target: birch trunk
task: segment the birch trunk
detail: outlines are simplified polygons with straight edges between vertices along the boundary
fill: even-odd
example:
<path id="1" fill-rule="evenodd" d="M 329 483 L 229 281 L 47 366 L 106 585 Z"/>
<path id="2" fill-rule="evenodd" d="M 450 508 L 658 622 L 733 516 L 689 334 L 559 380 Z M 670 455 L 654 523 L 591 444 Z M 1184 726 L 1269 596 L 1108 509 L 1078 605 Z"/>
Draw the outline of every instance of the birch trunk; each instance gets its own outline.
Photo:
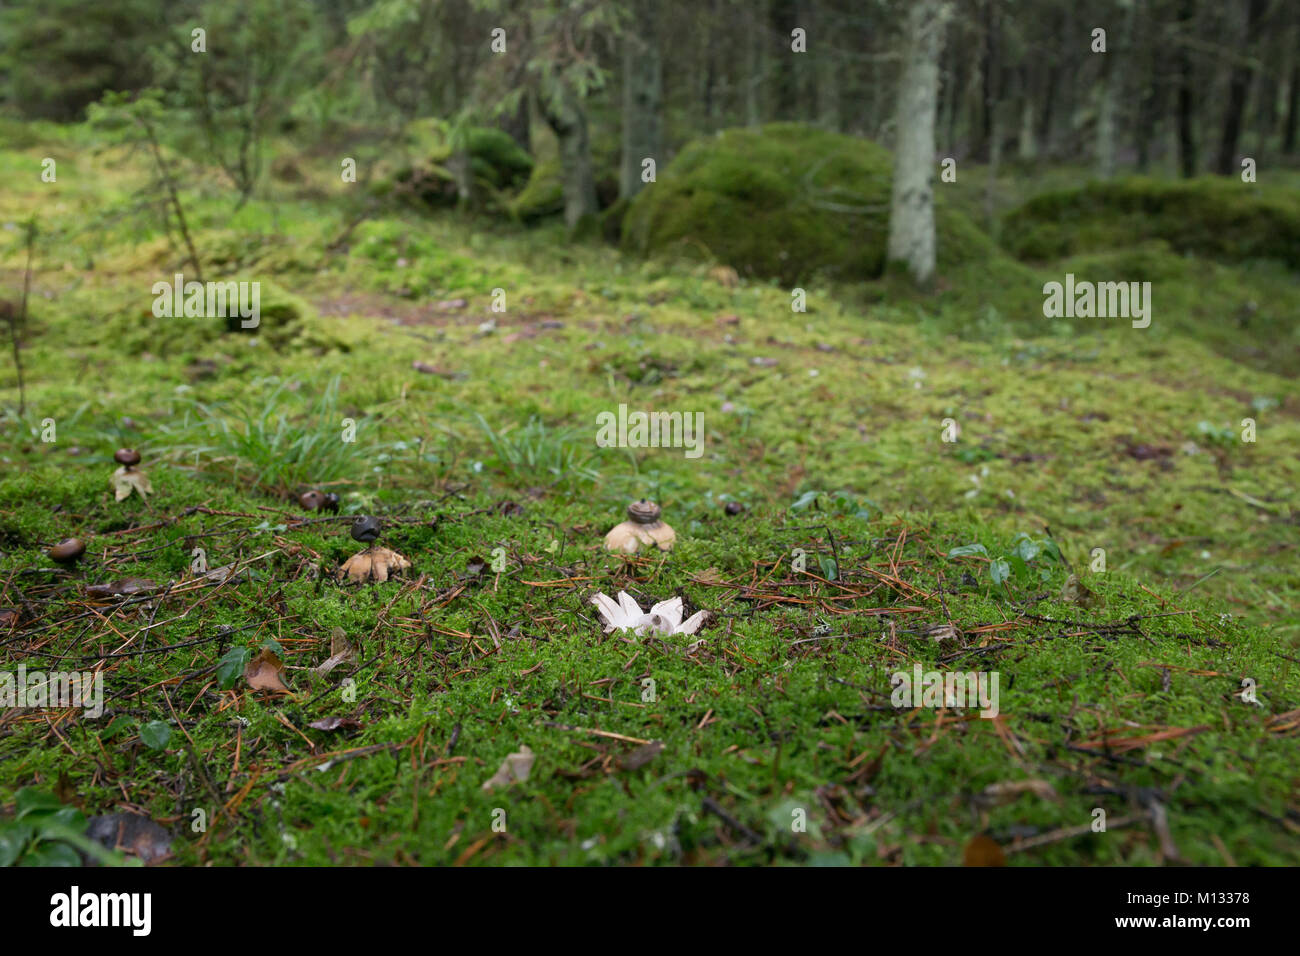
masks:
<path id="1" fill-rule="evenodd" d="M 935 158 L 935 129 L 939 79 L 939 61 L 946 21 L 951 11 L 951 4 L 940 0 L 914 0 L 907 14 L 905 59 L 897 99 L 896 143 L 888 247 L 888 261 L 903 263 L 918 284 L 927 284 L 933 276 L 936 263 L 936 247 L 933 190 Z"/>

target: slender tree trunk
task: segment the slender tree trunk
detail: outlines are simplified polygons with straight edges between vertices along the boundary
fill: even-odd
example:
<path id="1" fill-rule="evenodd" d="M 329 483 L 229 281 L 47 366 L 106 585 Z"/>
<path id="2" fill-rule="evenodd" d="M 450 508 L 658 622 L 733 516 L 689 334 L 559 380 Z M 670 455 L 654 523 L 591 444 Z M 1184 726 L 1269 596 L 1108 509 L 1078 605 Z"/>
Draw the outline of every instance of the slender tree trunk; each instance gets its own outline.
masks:
<path id="1" fill-rule="evenodd" d="M 1191 58 L 1188 46 L 1191 40 L 1196 13 L 1196 0 L 1181 0 L 1180 21 L 1185 35 L 1179 38 L 1176 57 L 1179 79 L 1177 102 L 1177 121 L 1179 156 L 1182 176 L 1188 178 L 1195 177 L 1199 165 L 1195 132 L 1195 118 L 1194 79 Z"/>
<path id="2" fill-rule="evenodd" d="M 1244 42 L 1238 47 L 1237 54 L 1240 62 L 1233 68 L 1230 79 L 1222 134 L 1214 170 L 1221 175 L 1233 175 L 1237 168 L 1237 149 L 1250 88 L 1254 73 L 1253 65 L 1245 60 L 1255 48 L 1261 24 L 1267 5 L 1267 0 L 1249 0 Z"/>
<path id="3" fill-rule="evenodd" d="M 957 151 L 957 123 L 966 87 L 966 56 L 958 43 L 948 47 L 952 54 L 952 66 L 948 73 L 944 101 L 944 110 L 945 150 L 948 155 L 955 155 Z"/>
<path id="4" fill-rule="evenodd" d="M 642 164 L 645 159 L 654 159 L 657 165 L 662 160 L 661 111 L 663 85 L 662 64 L 653 8 L 647 3 L 638 3 L 634 8 L 636 16 L 635 32 L 623 36 L 623 105 L 622 152 L 619 191 L 620 198 L 631 198 L 642 189 Z"/>
<path id="5" fill-rule="evenodd" d="M 566 85 L 558 89 L 553 98 L 540 97 L 543 115 L 559 140 L 564 202 L 564 220 L 571 229 L 585 217 L 597 213 L 598 209 L 586 114 L 575 92 Z"/>
<path id="6" fill-rule="evenodd" d="M 1297 140 L 1298 120 L 1298 111 L 1300 111 L 1300 59 L 1293 63 L 1290 76 L 1288 94 L 1287 109 L 1283 133 L 1282 152 L 1289 155 L 1295 152 Z"/>
<path id="7" fill-rule="evenodd" d="M 774 72 L 771 86 L 774 92 L 773 111 L 778 120 L 791 120 L 802 119 L 799 108 L 800 92 L 798 81 L 801 73 L 799 61 L 807 58 L 808 54 L 796 54 L 791 51 L 791 32 L 798 23 L 796 0 L 771 0 L 769 8 L 769 19 L 770 29 L 777 42 L 781 44 L 779 66 Z"/>
<path id="8" fill-rule="evenodd" d="M 524 95 L 515 109 L 500 116 L 498 120 L 498 127 L 507 134 L 526 152 L 531 152 L 531 118 L 529 97 Z M 512 84 L 512 88 L 517 88 L 525 82 L 521 71 Z"/>
<path id="9" fill-rule="evenodd" d="M 984 44 L 981 66 L 982 96 L 980 103 L 978 134 L 973 151 L 977 160 L 988 160 L 993 132 L 993 114 L 996 104 L 995 83 L 1000 68 L 998 52 L 998 24 L 994 0 L 984 0 L 985 23 Z"/>
<path id="10" fill-rule="evenodd" d="M 762 24 L 765 14 L 762 3 L 754 3 L 746 10 L 745 27 L 748 68 L 744 79 L 745 93 L 746 124 L 751 127 L 761 125 L 761 103 L 760 99 L 765 60 L 762 39 Z"/>
<path id="11" fill-rule="evenodd" d="M 935 128 L 939 80 L 939 61 L 946 22 L 951 12 L 951 4 L 938 0 L 912 0 L 906 23 L 906 44 L 897 102 L 896 144 L 888 244 L 888 261 L 903 263 L 918 284 L 926 284 L 932 279 L 936 264 L 936 246 L 933 192 L 935 157 Z"/>
<path id="12" fill-rule="evenodd" d="M 1024 67 L 1020 72 L 1021 89 L 1020 110 L 1020 126 L 1018 140 L 1018 156 L 1023 161 L 1034 161 L 1037 157 L 1037 141 L 1035 135 L 1035 114 L 1033 72 L 1030 67 Z"/>
<path id="13" fill-rule="evenodd" d="M 1133 33 L 1134 19 L 1138 5 L 1136 1 L 1128 10 L 1123 22 L 1123 34 L 1117 38 L 1112 34 L 1111 39 L 1119 39 L 1118 47 L 1111 43 L 1104 54 L 1103 76 L 1098 107 L 1097 138 L 1096 146 L 1098 175 L 1103 179 L 1111 178 L 1115 174 L 1119 118 L 1119 108 L 1124 80 L 1124 60 L 1129 54 L 1129 40 Z"/>
<path id="14" fill-rule="evenodd" d="M 1060 82 L 1060 67 L 1055 64 L 1048 68 L 1045 89 L 1042 99 L 1041 114 L 1038 121 L 1038 140 L 1041 150 L 1048 156 L 1053 155 L 1053 123 L 1056 118 L 1055 109 Z"/>
<path id="15" fill-rule="evenodd" d="M 1141 74 L 1143 77 L 1135 129 L 1135 142 L 1137 154 L 1137 171 L 1142 174 L 1149 171 L 1152 155 L 1152 144 L 1156 139 L 1157 127 L 1163 111 L 1164 95 L 1164 83 L 1161 72 L 1163 55 L 1148 54 Z M 1150 15 L 1143 19 L 1142 29 L 1145 34 L 1159 36 L 1159 28 Z"/>
<path id="16" fill-rule="evenodd" d="M 818 15 L 816 40 L 818 44 L 815 61 L 812 65 L 815 85 L 814 95 L 819 125 L 827 129 L 837 131 L 841 128 L 841 104 L 840 87 L 842 68 L 834 48 L 830 41 L 832 36 L 831 21 L 825 8 L 821 8 Z"/>
<path id="17" fill-rule="evenodd" d="M 1100 178 L 1107 179 L 1114 175 L 1116 164 L 1116 132 L 1118 104 L 1118 68 L 1113 62 L 1107 61 L 1107 74 L 1100 92 L 1097 126 L 1096 153 L 1097 171 Z"/>

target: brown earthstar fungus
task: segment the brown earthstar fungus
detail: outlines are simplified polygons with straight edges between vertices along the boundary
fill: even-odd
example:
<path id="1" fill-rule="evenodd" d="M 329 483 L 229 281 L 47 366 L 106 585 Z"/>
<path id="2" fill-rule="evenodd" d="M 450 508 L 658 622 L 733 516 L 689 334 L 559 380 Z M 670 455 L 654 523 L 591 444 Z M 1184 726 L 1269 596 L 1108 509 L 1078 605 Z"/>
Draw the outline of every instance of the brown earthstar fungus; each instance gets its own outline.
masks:
<path id="1" fill-rule="evenodd" d="M 743 513 L 744 507 L 741 503 L 734 501 L 728 501 L 724 507 L 724 512 L 729 516 L 735 516 Z"/>
<path id="2" fill-rule="evenodd" d="M 325 511 L 335 513 L 339 512 L 340 499 L 336 493 L 324 493 L 314 488 L 303 493 L 298 496 L 298 504 L 305 510 L 310 512 Z"/>
<path id="3" fill-rule="evenodd" d="M 76 537 L 63 540 L 48 549 L 46 554 L 53 560 L 62 564 L 74 564 L 84 555 L 86 548 L 84 541 Z"/>
<path id="4" fill-rule="evenodd" d="M 675 541 L 675 533 L 672 528 L 661 520 L 661 511 L 658 505 L 645 499 L 631 503 L 628 507 L 628 519 L 612 528 L 605 537 L 605 548 L 612 552 L 634 554 L 642 547 L 656 546 L 663 551 L 671 550 Z"/>
<path id="5" fill-rule="evenodd" d="M 142 498 L 146 498 L 153 490 L 147 474 L 137 467 L 142 459 L 140 453 L 133 449 L 121 448 L 115 452 L 114 459 L 120 466 L 112 475 L 110 481 L 115 493 L 115 500 L 120 502 L 129 497 L 133 491 L 138 492 Z"/>
<path id="6" fill-rule="evenodd" d="M 367 548 L 348 559 L 340 569 L 337 576 L 341 581 L 345 575 L 350 582 L 359 583 L 371 580 L 381 583 L 387 581 L 391 574 L 410 568 L 411 564 L 405 557 L 390 549 L 373 544 L 380 535 L 381 521 L 373 516 L 358 516 L 351 525 L 350 534 L 356 541 L 369 544 Z"/>

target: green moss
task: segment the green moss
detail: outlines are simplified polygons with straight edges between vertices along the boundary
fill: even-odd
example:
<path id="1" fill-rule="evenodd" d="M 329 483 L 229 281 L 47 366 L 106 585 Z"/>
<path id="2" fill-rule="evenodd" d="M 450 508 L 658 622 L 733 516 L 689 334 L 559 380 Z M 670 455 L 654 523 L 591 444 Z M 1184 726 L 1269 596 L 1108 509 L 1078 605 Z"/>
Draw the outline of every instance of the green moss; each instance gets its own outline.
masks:
<path id="1" fill-rule="evenodd" d="M 884 271 L 892 172 L 891 153 L 875 143 L 799 124 L 779 123 L 757 128 L 729 129 L 715 137 L 693 141 L 634 199 L 623 224 L 623 248 L 632 253 L 682 255 L 721 262 L 755 278 L 772 278 L 788 284 L 821 275 L 828 279 L 857 280 L 877 277 Z M 937 216 L 939 261 L 944 267 L 987 255 L 993 250 L 990 241 L 960 213 L 943 207 L 940 195 Z"/>
<path id="2" fill-rule="evenodd" d="M 1017 257 L 1032 260 L 1050 260 L 1074 253 L 1103 251 L 1155 239 L 1167 242 L 1174 250 L 1235 263 L 1248 259 L 1277 259 L 1294 269 L 1300 268 L 1300 198 L 1294 193 L 1229 179 L 1215 178 L 1170 182 L 1141 178 L 1129 178 L 1044 193 L 1005 215 L 1002 242 Z"/>
<path id="3" fill-rule="evenodd" d="M 0 635 L 0 668 L 92 655 L 135 639 L 104 675 L 120 727 L 62 714 L 57 746 L 43 717 L 19 714 L 0 736 L 0 817 L 18 787 L 67 785 L 89 813 L 118 808 L 122 790 L 174 832 L 181 863 L 640 863 L 957 862 L 969 834 L 988 827 L 998 839 L 1088 825 L 1095 807 L 1132 815 L 1127 794 L 1160 790 L 1183 859 L 1201 865 L 1297 863 L 1300 845 L 1284 820 L 1294 797 L 1294 739 L 1277 716 L 1295 708 L 1300 608 L 1295 572 L 1300 386 L 1211 336 L 1221 326 L 1270 356 L 1294 341 L 1295 275 L 1281 263 L 1192 260 L 1160 241 L 1079 254 L 1044 271 L 1006 257 L 956 256 L 926 295 L 897 280 L 808 285 L 809 314 L 791 322 L 788 291 L 752 281 L 730 287 L 656 257 L 637 263 L 600 244 L 555 246 L 559 229 L 467 228 L 459 217 L 380 213 L 353 231 L 348 252 L 324 249 L 350 215 L 336 200 L 252 201 L 233 219 L 227 197 L 194 194 L 192 217 L 237 274 L 264 281 L 265 328 L 256 335 L 142 318 L 151 286 L 179 256 L 157 233 L 86 236 L 100 264 L 88 270 L 74 244 L 51 243 L 38 260 L 22 417 L 11 363 L 0 358 L 0 606 L 30 605 L 38 633 Z M 5 220 L 40 211 L 51 233 L 128 197 L 140 158 L 83 151 L 79 176 L 48 185 L 20 175 L 31 155 L 0 150 L 15 187 L 0 194 Z M 405 583 L 343 588 L 314 576 L 358 550 L 342 523 L 291 524 L 292 504 L 269 493 L 305 481 L 333 482 L 345 511 L 386 515 L 385 541 L 415 563 Z M 1066 269 L 1150 277 L 1159 307 L 1150 329 L 1043 322 L 1040 285 Z M 1000 669 L 1003 724 L 887 709 L 890 672 L 901 662 Z M 981 557 L 946 558 L 952 547 L 978 542 L 995 555 L 1047 524 L 1077 571 L 1102 547 L 1109 567 L 1087 581 L 1107 605 L 1086 610 L 1057 601 L 1065 567 L 996 591 Z M 723 612 L 700 645 L 602 636 L 585 596 L 625 588 Z M 705 451 L 595 448 L 595 416 L 619 405 L 704 413 Z M 133 575 L 164 582 L 186 578 L 197 541 L 213 566 L 255 558 L 254 577 L 219 589 L 175 589 L 153 607 L 86 607 L 82 585 Z M 1013 853 L 1012 864 L 1158 864 L 1160 842 L 1143 823 Z M 642 494 L 657 498 L 680 537 L 675 551 L 629 564 L 601 551 L 601 535 Z M 271 637 L 282 644 L 292 698 L 216 688 L 210 670 L 230 643 L 255 651 Z M 195 398 L 227 419 L 268 406 L 267 427 L 289 437 L 199 454 L 186 451 Z M 142 448 L 156 494 L 116 504 L 107 485 L 113 448 Z M 1116 756 L 1074 748 L 1105 731 L 1134 734 L 1207 727 Z M 1026 776 L 1026 764 L 1061 797 L 987 805 L 982 788 Z M 521 742 L 538 754 L 531 780 L 503 793 L 480 785 Z M 856 598 L 790 571 L 792 548 L 831 561 Z M 358 440 L 341 463 L 281 454 L 286 445 L 333 449 L 343 415 L 358 421 Z M 90 537 L 88 561 L 51 573 L 41 548 L 70 533 Z M 360 661 L 315 681 L 336 624 L 363 648 Z M 138 739 L 142 722 L 176 719 L 184 719 L 202 775 L 179 732 L 162 752 Z M 348 353 L 293 348 L 304 323 L 365 343 Z M 899 599 L 878 576 L 894 563 L 924 611 L 875 614 Z M 585 728 L 665 743 L 651 764 L 624 768 L 636 744 L 562 728 Z M 701 804 L 706 794 L 760 836 L 745 844 Z M 501 547 L 509 571 L 470 580 L 466 562 Z M 920 629 L 950 616 L 967 634 L 935 645 Z M 778 605 L 744 599 L 753 584 L 809 603 Z M 353 717 L 363 726 L 330 734 L 309 725 L 324 716 Z M 279 480 L 252 481 L 249 465 L 279 462 Z M 275 262 L 279 249 L 300 249 L 311 271 Z M 1260 707 L 1237 698 L 1243 675 L 1258 681 Z M 21 250 L 4 245 L 0 268 L 20 276 Z M 790 832 L 791 804 L 808 810 L 808 833 Z M 210 810 L 207 838 L 187 826 L 198 806 Z M 1236 438 L 1245 415 L 1258 420 L 1258 442 Z M 945 416 L 962 426 L 955 446 L 940 440 Z M 312 407 L 337 375 L 338 405 Z M 58 442 L 40 440 L 44 417 L 57 419 Z M 496 287 L 507 291 L 509 311 L 489 312 Z M 245 244 L 216 230 L 275 237 Z M 507 833 L 492 830 L 496 807 L 506 810 Z"/>
<path id="4" fill-rule="evenodd" d="M 458 205 L 460 197 L 452 167 L 457 138 L 445 120 L 427 119 L 410 123 L 404 133 L 409 159 L 390 175 L 379 177 L 371 189 L 378 195 L 392 195 L 415 200 L 435 209 Z M 471 193 L 470 203 L 478 208 L 501 204 L 503 196 L 524 187 L 533 169 L 533 159 L 506 133 L 493 127 L 470 127 L 459 132 L 470 166 Z"/>
<path id="5" fill-rule="evenodd" d="M 564 201 L 560 162 L 556 159 L 541 161 L 535 166 L 525 187 L 507 206 L 510 214 L 525 224 L 531 224 L 563 213 Z"/>

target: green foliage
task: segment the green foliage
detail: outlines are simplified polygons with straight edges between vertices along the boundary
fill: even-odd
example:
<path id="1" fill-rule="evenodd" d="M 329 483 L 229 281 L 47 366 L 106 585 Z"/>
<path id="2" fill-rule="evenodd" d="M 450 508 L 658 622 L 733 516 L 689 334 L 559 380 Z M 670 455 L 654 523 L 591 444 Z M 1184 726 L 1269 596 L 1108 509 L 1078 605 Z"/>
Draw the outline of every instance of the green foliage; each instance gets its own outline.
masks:
<path id="1" fill-rule="evenodd" d="M 80 0 L 13 0 L 0 6 L 0 98 L 25 116 L 70 121 L 109 90 L 132 91 L 148 86 L 153 75 L 148 52 L 157 39 L 159 23 L 166 22 L 171 5 L 163 0 L 120 0 L 110 3 L 85 3 Z"/>
<path id="2" fill-rule="evenodd" d="M 988 558 L 988 574 L 993 585 L 999 588 L 1012 578 L 1023 584 L 1050 580 L 1053 574 L 1049 564 L 1061 564 L 1062 556 L 1058 547 L 1052 539 L 1045 537 L 1036 538 L 1022 531 L 1012 541 L 1009 547 L 1000 553 L 991 555 L 983 544 L 975 543 L 951 548 L 948 553 L 948 558 L 980 556 Z"/>
<path id="3" fill-rule="evenodd" d="M 1276 259 L 1300 270 L 1300 198 L 1291 192 L 1220 178 L 1174 181 L 1127 178 L 1040 194 L 1006 215 L 1003 221 L 1002 242 L 1016 257 L 1029 260 L 1050 260 L 1077 253 L 1106 251 L 1159 239 L 1180 253 L 1189 253 L 1233 263 L 1249 259 Z"/>
<path id="4" fill-rule="evenodd" d="M 453 168 L 461 150 L 468 164 L 469 203 L 474 207 L 493 208 L 509 202 L 507 197 L 524 187 L 534 169 L 533 159 L 507 133 L 492 127 L 455 125 L 438 119 L 427 119 L 409 123 L 404 133 L 410 160 L 392 175 L 392 182 L 381 181 L 374 186 L 377 194 L 409 197 L 431 208 L 445 208 L 457 205 L 461 199 Z"/>
<path id="5" fill-rule="evenodd" d="M 264 395 L 259 400 L 256 382 L 250 395 L 226 403 L 210 404 L 194 399 L 183 400 L 179 423 L 161 426 L 169 460 L 196 469 L 206 477 L 280 497 L 303 488 L 361 479 L 364 462 L 379 452 L 379 446 L 363 441 L 368 433 L 365 420 L 356 422 L 356 441 L 343 441 L 343 413 L 338 399 L 339 377 L 335 377 L 313 394 L 311 385 L 307 386 L 308 399 L 295 402 L 291 388 L 296 390 L 302 383 L 270 380 Z"/>
<path id="6" fill-rule="evenodd" d="M 26 786 L 18 791 L 15 797 L 15 816 L 10 820 L 0 820 L 0 866 L 77 867 L 82 865 L 81 853 L 87 854 L 103 865 L 123 865 L 124 859 L 120 853 L 107 850 L 84 835 L 87 824 L 86 817 L 77 808 L 62 805 L 51 793 Z"/>
<path id="7" fill-rule="evenodd" d="M 139 733 L 142 742 L 152 750 L 164 750 L 170 740 L 171 734 L 171 728 L 167 722 L 160 720 L 153 720 L 141 726 Z"/>
<path id="8" fill-rule="evenodd" d="M 560 215 L 564 207 L 563 189 L 559 159 L 548 159 L 536 164 L 524 188 L 507 206 L 510 214 L 525 224 L 532 224 L 544 219 Z"/>
<path id="9" fill-rule="evenodd" d="M 847 491 L 828 493 L 815 490 L 808 490 L 799 495 L 789 506 L 789 511 L 796 514 L 810 512 L 817 512 L 856 517 L 861 520 L 869 520 L 871 513 L 868 505 L 874 506 L 873 502 Z"/>
<path id="10" fill-rule="evenodd" d="M 488 464 L 505 475 L 515 487 L 548 486 L 570 490 L 598 479 L 598 474 L 591 466 L 590 439 L 585 439 L 578 429 L 550 427 L 534 416 L 523 426 L 494 429 L 481 415 L 477 415 L 478 424 L 491 446 L 495 456 Z"/>
<path id="11" fill-rule="evenodd" d="M 237 646 L 230 649 L 224 654 L 218 662 L 216 672 L 217 680 L 222 689 L 231 689 L 243 675 L 245 669 L 251 657 L 251 652 L 247 647 Z"/>
<path id="12" fill-rule="evenodd" d="M 719 261 L 746 275 L 790 284 L 819 276 L 847 281 L 874 278 L 884 272 L 893 159 L 886 149 L 868 141 L 801 124 L 779 123 L 757 128 L 729 129 L 714 137 L 692 141 L 659 175 L 657 182 L 638 193 L 623 222 L 623 249 L 639 254 L 674 254 Z M 961 214 L 945 209 L 940 198 L 937 219 L 939 260 L 945 266 L 990 253 L 991 242 Z"/>

